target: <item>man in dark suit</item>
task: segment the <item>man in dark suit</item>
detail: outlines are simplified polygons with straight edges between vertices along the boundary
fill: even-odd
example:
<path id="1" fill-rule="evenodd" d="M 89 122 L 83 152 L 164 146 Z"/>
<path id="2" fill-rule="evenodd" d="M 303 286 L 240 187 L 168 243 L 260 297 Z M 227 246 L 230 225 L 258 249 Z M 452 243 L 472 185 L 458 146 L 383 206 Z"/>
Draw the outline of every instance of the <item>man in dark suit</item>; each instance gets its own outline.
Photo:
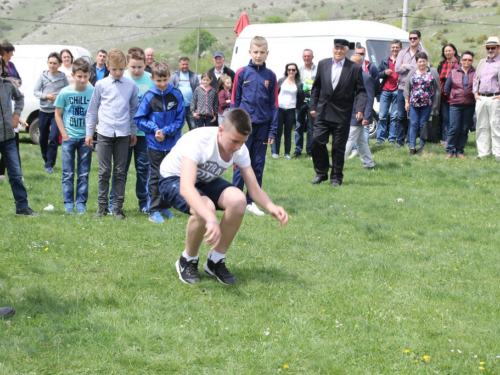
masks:
<path id="1" fill-rule="evenodd" d="M 366 90 L 364 86 L 361 66 L 352 62 L 346 58 L 349 51 L 349 42 L 344 39 L 334 39 L 333 59 L 329 58 L 321 60 L 318 65 L 317 73 L 311 93 L 310 112 L 314 118 L 312 150 L 313 162 L 316 176 L 310 183 L 317 184 L 328 179 L 329 162 L 327 146 L 332 133 L 332 156 L 333 166 L 330 179 L 332 187 L 337 187 L 342 184 L 343 176 L 344 155 L 350 129 L 351 114 L 353 110 L 355 97 L 357 97 L 356 104 L 356 121 L 362 120 L 367 98 Z"/>
<path id="2" fill-rule="evenodd" d="M 231 77 L 232 82 L 234 83 L 235 76 L 235 72 L 229 68 L 224 65 L 225 60 L 222 51 L 216 51 L 213 56 L 214 67 L 208 71 L 208 72 L 212 80 L 210 84 L 216 91 L 218 88 L 218 82 L 222 74 L 226 74 Z"/>

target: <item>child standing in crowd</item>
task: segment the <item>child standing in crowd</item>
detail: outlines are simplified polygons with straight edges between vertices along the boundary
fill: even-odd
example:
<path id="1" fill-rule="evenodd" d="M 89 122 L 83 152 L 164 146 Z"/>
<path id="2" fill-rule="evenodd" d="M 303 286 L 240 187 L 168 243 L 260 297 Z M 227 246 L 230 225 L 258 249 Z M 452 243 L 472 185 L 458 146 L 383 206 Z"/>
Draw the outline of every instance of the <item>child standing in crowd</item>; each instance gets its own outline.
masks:
<path id="1" fill-rule="evenodd" d="M 218 124 L 221 125 L 225 115 L 229 109 L 231 101 L 231 95 L 232 81 L 230 76 L 226 74 L 222 74 L 219 81 L 218 94 Z"/>
<path id="2" fill-rule="evenodd" d="M 125 172 L 127 177 L 133 153 L 136 172 L 136 195 L 138 199 L 139 207 L 139 211 L 145 214 L 149 213 L 148 204 L 148 191 L 147 186 L 148 182 L 149 166 L 146 137 L 144 132 L 138 129 L 137 132 L 137 142 L 135 146 L 129 148 L 127 163 Z M 153 83 L 151 79 L 151 74 L 145 71 L 146 64 L 144 51 L 138 47 L 131 47 L 127 52 L 127 65 L 128 69 L 124 72 L 124 77 L 131 79 L 137 85 L 138 91 L 138 103 L 141 103 L 142 97 L 148 90 Z M 113 211 L 114 189 L 114 178 L 110 194 L 110 210 Z"/>
<path id="3" fill-rule="evenodd" d="M 85 214 L 88 197 L 88 181 L 91 165 L 92 149 L 85 144 L 86 131 L 85 126 L 85 118 L 94 88 L 88 84 L 90 73 L 90 65 L 84 58 L 77 58 L 72 65 L 72 74 L 73 84 L 62 89 L 55 102 L 55 119 L 62 137 L 62 188 L 65 211 L 70 214 L 74 214 L 75 196 L 74 182 L 75 168 L 75 153 L 76 155 L 77 173 L 76 206 L 78 214 Z"/>
<path id="4" fill-rule="evenodd" d="M 159 189 L 159 176 L 160 165 L 165 157 L 175 145 L 181 136 L 184 123 L 185 109 L 182 93 L 170 84 L 170 71 L 166 62 L 155 62 L 151 65 L 152 79 L 154 84 L 145 94 L 134 119 L 139 129 L 145 132 L 147 142 L 149 163 L 150 167 L 148 186 L 149 198 L 150 221 L 156 223 L 163 223 L 164 219 L 174 217 L 168 209 L 169 205 L 162 199 Z"/>
<path id="5" fill-rule="evenodd" d="M 265 63 L 269 53 L 267 41 L 264 37 L 256 36 L 251 41 L 249 53 L 252 59 L 247 66 L 240 69 L 236 73 L 232 95 L 231 108 L 240 108 L 245 110 L 250 114 L 252 123 L 252 132 L 245 143 L 250 153 L 251 164 L 260 187 L 262 182 L 267 146 L 273 144 L 276 136 L 278 123 L 278 88 L 276 76 L 271 70 L 266 68 Z M 247 192 L 247 211 L 262 217 L 265 213 L 257 207 Z M 239 169 L 236 167 L 233 177 L 233 184 L 243 191 L 244 182 Z"/>
<path id="6" fill-rule="evenodd" d="M 109 183 L 112 169 L 115 183 L 114 190 L 113 214 L 116 219 L 124 219 L 123 208 L 126 180 L 126 175 L 125 171 L 128 157 L 129 146 L 135 146 L 137 139 L 136 134 L 137 128 L 133 119 L 138 107 L 138 89 L 135 83 L 131 80 L 123 77 L 126 65 L 125 55 L 119 49 L 111 49 L 108 54 L 107 66 L 110 72 L 109 76 L 97 82 L 88 109 L 86 119 L 86 143 L 88 147 L 92 147 L 92 140 L 96 123 L 99 117 L 99 122 L 97 138 L 99 166 L 98 195 L 98 209 L 93 217 L 99 218 L 109 213 L 108 204 Z"/>
<path id="7" fill-rule="evenodd" d="M 65 87 L 69 85 L 66 75 L 58 71 L 62 61 L 60 54 L 55 51 L 48 56 L 48 71 L 44 71 L 35 85 L 34 90 L 34 96 L 40 100 L 39 123 L 39 142 L 46 172 L 50 174 L 54 173 L 53 169 L 56 162 L 60 132 L 55 120 L 55 108 L 54 103 L 60 91 Z"/>
<path id="8" fill-rule="evenodd" d="M 211 126 L 217 124 L 213 124 L 216 120 L 216 114 L 218 110 L 218 101 L 217 94 L 210 84 L 211 78 L 208 72 L 206 72 L 201 75 L 201 85 L 196 88 L 191 101 L 190 108 L 193 115 L 197 122 L 197 127 Z"/>

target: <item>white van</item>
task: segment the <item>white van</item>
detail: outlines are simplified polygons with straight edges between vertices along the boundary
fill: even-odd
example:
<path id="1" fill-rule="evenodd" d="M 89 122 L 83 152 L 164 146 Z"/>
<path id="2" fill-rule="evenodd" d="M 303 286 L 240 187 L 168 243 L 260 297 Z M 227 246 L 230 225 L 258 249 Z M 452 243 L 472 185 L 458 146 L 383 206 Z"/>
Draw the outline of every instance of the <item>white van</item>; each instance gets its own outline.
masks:
<path id="1" fill-rule="evenodd" d="M 38 128 L 38 114 L 40 102 L 34 95 L 34 87 L 41 74 L 44 70 L 48 70 L 47 63 L 48 55 L 53 52 L 59 52 L 64 49 L 69 49 L 75 59 L 81 57 L 85 57 L 90 63 L 94 63 L 92 57 L 89 51 L 81 47 L 74 46 L 54 45 L 14 45 L 15 51 L 11 61 L 13 62 L 17 69 L 22 80 L 22 85 L 20 89 L 24 96 L 25 105 L 21 117 L 29 124 L 25 131 L 29 131 L 31 139 L 34 143 L 38 144 L 39 133 Z"/>
<path id="2" fill-rule="evenodd" d="M 256 35 L 266 37 L 268 44 L 269 54 L 265 65 L 276 73 L 278 79 L 284 75 L 285 65 L 289 63 L 296 63 L 299 67 L 303 64 L 302 55 L 303 49 L 311 49 L 315 55 L 313 61 L 316 65 L 321 59 L 333 57 L 333 38 L 347 39 L 350 43 L 350 51 L 348 57 L 353 53 L 356 46 L 364 46 L 367 50 L 367 59 L 378 67 L 382 59 L 390 54 L 390 42 L 395 39 L 401 40 L 404 48 L 408 48 L 408 32 L 391 25 L 371 21 L 355 20 L 344 20 L 340 21 L 326 21 L 295 23 L 261 24 L 247 26 L 236 40 L 231 61 L 231 68 L 235 71 L 249 63 L 250 59 L 249 52 L 251 39 Z M 375 114 L 375 120 L 370 127 L 370 136 L 375 137 L 378 116 Z M 375 111 L 378 115 L 378 103 L 376 102 Z"/>

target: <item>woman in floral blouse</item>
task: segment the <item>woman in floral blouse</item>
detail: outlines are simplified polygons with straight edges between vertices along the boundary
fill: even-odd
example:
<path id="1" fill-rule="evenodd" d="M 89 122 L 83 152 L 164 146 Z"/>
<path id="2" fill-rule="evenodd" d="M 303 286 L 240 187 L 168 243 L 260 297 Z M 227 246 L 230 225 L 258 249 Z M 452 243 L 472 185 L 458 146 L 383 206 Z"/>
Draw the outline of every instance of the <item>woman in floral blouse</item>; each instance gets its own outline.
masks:
<path id="1" fill-rule="evenodd" d="M 410 112 L 410 128 L 409 133 L 410 151 L 410 155 L 414 155 L 423 151 L 424 141 L 420 138 L 420 146 L 418 150 L 416 148 L 416 140 L 423 128 L 424 123 L 430 119 L 430 116 L 437 116 L 439 112 L 441 92 L 439 75 L 435 68 L 428 68 L 428 55 L 424 52 L 418 52 L 415 56 L 417 63 L 417 68 L 410 71 L 407 77 L 404 93 L 406 110 Z"/>

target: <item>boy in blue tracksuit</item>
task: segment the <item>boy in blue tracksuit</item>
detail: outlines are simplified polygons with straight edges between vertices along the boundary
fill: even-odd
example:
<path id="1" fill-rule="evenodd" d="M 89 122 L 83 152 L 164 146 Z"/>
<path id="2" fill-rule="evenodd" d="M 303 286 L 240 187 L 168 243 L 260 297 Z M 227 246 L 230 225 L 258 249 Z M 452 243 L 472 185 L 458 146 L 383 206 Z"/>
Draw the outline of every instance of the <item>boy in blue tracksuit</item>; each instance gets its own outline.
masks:
<path id="1" fill-rule="evenodd" d="M 169 83 L 170 71 L 167 64 L 163 62 L 154 62 L 151 67 L 151 78 L 155 84 L 144 95 L 134 119 L 137 127 L 145 133 L 147 143 L 150 168 L 148 185 L 149 205 L 150 214 L 149 220 L 156 223 L 163 223 L 164 219 L 174 217 L 168 209 L 168 205 L 161 197 L 159 190 L 159 174 L 160 164 L 181 137 L 182 129 L 184 122 L 185 108 L 182 93 Z"/>
<path id="2" fill-rule="evenodd" d="M 276 76 L 270 69 L 266 68 L 265 63 L 269 52 L 267 42 L 264 37 L 257 36 L 252 39 L 249 52 L 251 59 L 249 65 L 240 69 L 236 72 L 232 95 L 231 108 L 242 108 L 250 115 L 252 123 L 252 132 L 245 144 L 249 150 L 252 168 L 259 184 L 261 187 L 267 147 L 273 143 L 277 132 L 278 118 L 278 88 Z M 262 217 L 265 213 L 258 208 L 247 193 L 247 204 L 246 211 Z M 244 182 L 237 166 L 233 175 L 233 184 L 242 190 Z"/>

